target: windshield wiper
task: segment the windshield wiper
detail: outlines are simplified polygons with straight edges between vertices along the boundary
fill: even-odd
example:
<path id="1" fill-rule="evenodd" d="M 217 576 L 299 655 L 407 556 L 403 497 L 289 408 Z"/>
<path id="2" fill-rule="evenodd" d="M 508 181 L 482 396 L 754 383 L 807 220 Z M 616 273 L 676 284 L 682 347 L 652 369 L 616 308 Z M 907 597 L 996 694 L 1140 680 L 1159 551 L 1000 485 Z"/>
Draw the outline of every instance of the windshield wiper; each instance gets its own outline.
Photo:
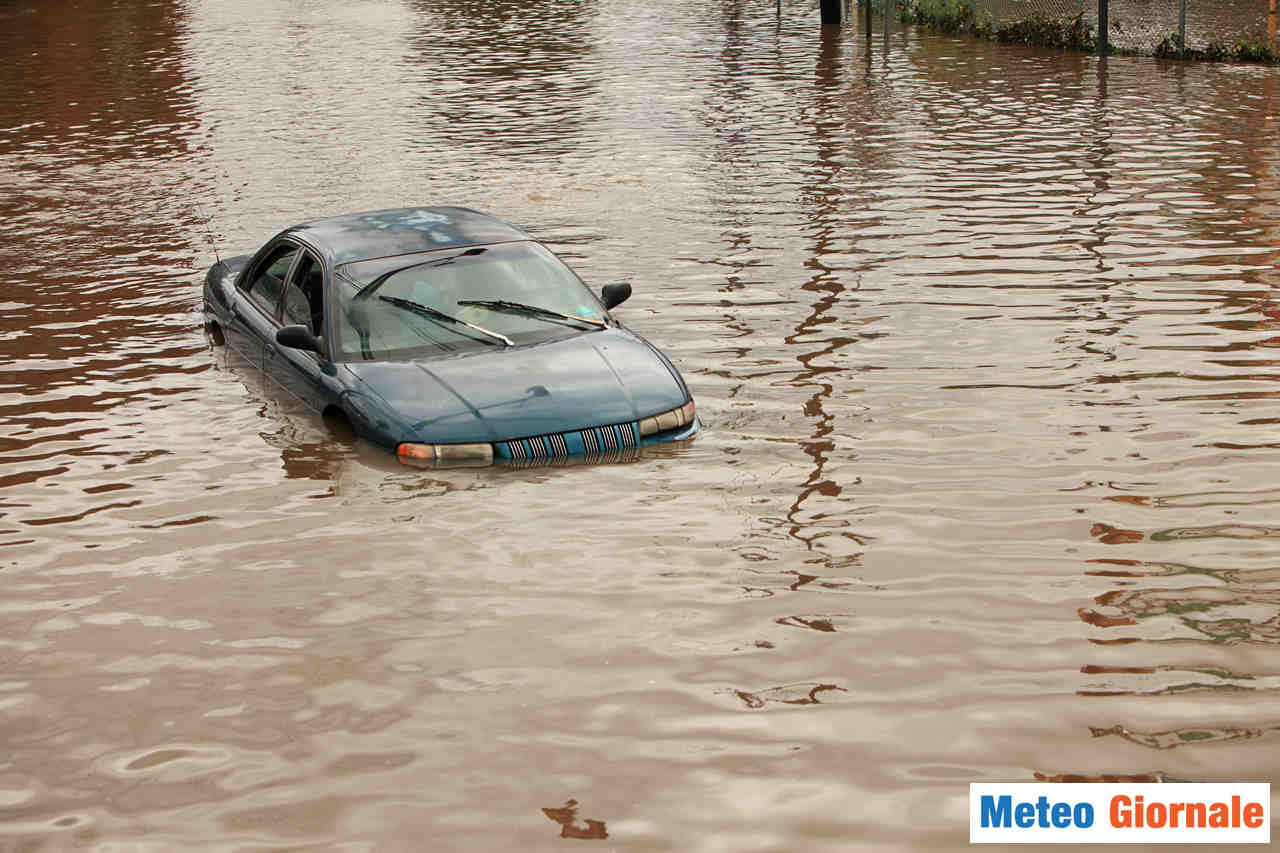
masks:
<path id="1" fill-rule="evenodd" d="M 501 340 L 506 346 L 515 346 L 514 342 L 503 334 L 493 331 L 413 301 L 391 296 L 379 295 L 378 298 L 391 304 L 436 320 L 449 322 L 467 327 L 494 339 Z"/>
<path id="2" fill-rule="evenodd" d="M 606 322 L 582 316 L 572 315 L 549 309 L 501 299 L 499 300 L 458 300 L 457 305 L 473 305 L 498 310 L 512 311 L 540 316 L 584 323 L 600 328 L 606 328 Z"/>
<path id="3" fill-rule="evenodd" d="M 393 269 L 379 276 L 367 285 L 362 286 L 353 298 L 362 299 L 370 297 L 390 278 L 399 273 L 422 266 L 441 266 L 451 263 L 455 258 L 483 254 L 488 250 L 484 247 L 475 247 L 458 253 L 438 258 L 430 258 Z"/>

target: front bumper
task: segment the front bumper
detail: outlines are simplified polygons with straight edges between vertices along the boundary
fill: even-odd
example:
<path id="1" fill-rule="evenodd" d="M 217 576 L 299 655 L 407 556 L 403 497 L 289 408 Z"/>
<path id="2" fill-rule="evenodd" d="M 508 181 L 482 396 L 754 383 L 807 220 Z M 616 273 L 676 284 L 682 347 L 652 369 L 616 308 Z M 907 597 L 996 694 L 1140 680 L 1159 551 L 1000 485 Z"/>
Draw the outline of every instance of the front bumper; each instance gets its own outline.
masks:
<path id="1" fill-rule="evenodd" d="M 481 467 L 493 464 L 511 464 L 515 465 L 573 459 L 577 461 L 624 461 L 635 456 L 640 448 L 657 444 L 686 440 L 694 436 L 701 429 L 700 421 L 695 414 L 692 423 L 650 435 L 642 435 L 639 421 L 497 442 L 487 445 L 466 445 L 467 453 L 440 452 L 418 455 L 399 450 L 397 454 L 401 462 L 412 467 L 427 468 Z M 449 448 L 448 444 L 436 448 Z"/>

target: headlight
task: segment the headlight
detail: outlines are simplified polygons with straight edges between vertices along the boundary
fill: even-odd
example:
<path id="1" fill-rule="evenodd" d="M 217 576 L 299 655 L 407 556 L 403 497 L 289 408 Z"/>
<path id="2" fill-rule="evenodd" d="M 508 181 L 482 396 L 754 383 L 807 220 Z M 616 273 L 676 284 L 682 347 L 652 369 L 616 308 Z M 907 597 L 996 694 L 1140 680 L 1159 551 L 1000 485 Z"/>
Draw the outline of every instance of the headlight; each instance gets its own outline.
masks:
<path id="1" fill-rule="evenodd" d="M 639 423 L 639 431 L 641 436 L 646 436 L 682 427 L 692 423 L 696 416 L 695 401 L 691 400 L 679 408 L 670 410 L 654 416 L 642 419 Z"/>
<path id="2" fill-rule="evenodd" d="M 433 467 L 437 465 L 487 465 L 493 463 L 493 449 L 491 444 L 485 443 L 455 444 L 427 444 L 406 442 L 398 445 L 396 453 L 400 462 L 417 467 Z"/>

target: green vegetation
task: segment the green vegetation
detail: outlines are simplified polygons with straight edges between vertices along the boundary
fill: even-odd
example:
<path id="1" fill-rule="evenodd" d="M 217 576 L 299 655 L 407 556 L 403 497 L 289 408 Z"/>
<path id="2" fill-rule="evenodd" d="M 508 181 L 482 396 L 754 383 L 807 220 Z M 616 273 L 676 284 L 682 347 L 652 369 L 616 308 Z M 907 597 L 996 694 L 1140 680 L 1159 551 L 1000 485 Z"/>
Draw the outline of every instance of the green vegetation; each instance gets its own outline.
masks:
<path id="1" fill-rule="evenodd" d="M 969 33 L 977 37 L 1005 43 L 1090 52 L 1097 50 L 1097 35 L 1093 25 L 1084 20 L 1083 14 L 1070 18 L 1049 18 L 1037 13 L 1026 19 L 996 23 L 988 13 L 977 19 L 972 0 L 906 0 L 899 3 L 900 18 L 905 23 L 912 23 L 945 33 Z M 1280 53 L 1260 38 L 1247 37 L 1229 45 L 1211 43 L 1202 49 L 1184 49 L 1176 33 L 1170 33 L 1149 51 L 1159 58 L 1239 62 L 1280 63 Z M 1148 51 L 1119 50 L 1112 47 L 1115 53 L 1144 53 Z"/>
<path id="2" fill-rule="evenodd" d="M 993 38 L 1003 43 L 1012 43 L 1084 51 L 1096 50 L 1096 41 L 1092 25 L 1084 21 L 1081 14 L 1070 20 L 1056 20 L 1035 15 L 1028 19 L 1001 24 L 994 29 Z"/>
<path id="3" fill-rule="evenodd" d="M 1171 33 L 1158 43 L 1154 50 L 1154 55 L 1161 58 L 1239 62 L 1280 63 L 1280 54 L 1262 41 L 1243 39 L 1229 45 L 1218 43 L 1211 43 L 1202 49 L 1189 48 L 1184 50 L 1176 33 Z"/>
<path id="4" fill-rule="evenodd" d="M 988 15 L 976 21 L 971 0 L 909 0 L 899 6 L 902 20 L 947 33 L 969 32 L 976 36 L 1006 43 L 1086 51 L 1095 50 L 1096 42 L 1092 26 L 1083 20 L 1083 15 L 1067 20 L 1052 19 L 1037 14 L 1027 19 L 997 23 Z"/>
<path id="5" fill-rule="evenodd" d="M 899 7 L 903 21 L 915 23 L 946 33 L 953 33 L 972 30 L 973 8 L 969 0 L 913 0 Z"/>

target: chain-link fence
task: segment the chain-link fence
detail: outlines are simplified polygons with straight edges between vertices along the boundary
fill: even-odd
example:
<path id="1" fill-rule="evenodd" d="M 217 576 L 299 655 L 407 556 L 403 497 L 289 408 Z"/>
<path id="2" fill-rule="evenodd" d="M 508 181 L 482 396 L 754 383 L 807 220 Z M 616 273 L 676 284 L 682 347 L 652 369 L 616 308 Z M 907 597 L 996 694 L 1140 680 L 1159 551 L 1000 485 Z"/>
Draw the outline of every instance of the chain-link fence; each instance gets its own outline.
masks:
<path id="1" fill-rule="evenodd" d="M 1204 53 L 1215 47 L 1229 50 L 1241 43 L 1276 49 L 1268 34 L 1269 0 L 1185 0 L 1152 0 L 1110 0 L 1108 38 L 1110 46 L 1119 52 L 1158 53 L 1163 42 L 1166 51 L 1175 48 L 1185 20 L 1185 48 Z M 974 0 L 974 18 L 979 23 L 987 17 L 997 31 L 1017 22 L 1039 19 L 1068 23 L 1078 17 L 1097 34 L 1098 18 L 1098 0 Z"/>
<path id="2" fill-rule="evenodd" d="M 1213 59 L 1280 61 L 1272 0 L 1108 0 L 1107 42 L 1114 52 L 1172 56 L 1187 55 Z M 907 18 L 946 29 L 966 29 L 1001 40 L 1090 50 L 1098 46 L 1099 0 L 890 0 Z M 886 0 L 873 3 L 877 11 L 885 7 Z"/>

